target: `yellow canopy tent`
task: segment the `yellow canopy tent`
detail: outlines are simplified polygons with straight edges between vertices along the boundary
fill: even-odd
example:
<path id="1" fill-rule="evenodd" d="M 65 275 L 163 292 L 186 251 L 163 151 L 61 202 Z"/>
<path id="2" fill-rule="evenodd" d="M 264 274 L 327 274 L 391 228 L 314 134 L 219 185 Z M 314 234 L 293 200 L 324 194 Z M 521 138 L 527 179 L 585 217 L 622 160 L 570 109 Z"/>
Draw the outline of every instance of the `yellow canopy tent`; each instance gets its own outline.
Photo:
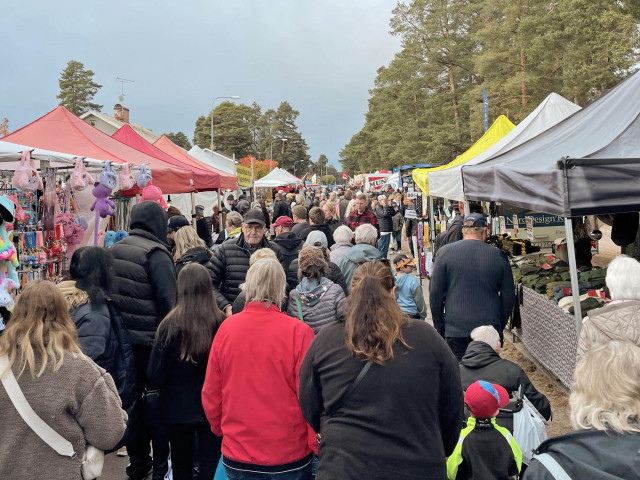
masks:
<path id="1" fill-rule="evenodd" d="M 501 139 L 512 130 L 515 126 L 506 116 L 500 115 L 486 132 L 470 148 L 450 162 L 444 165 L 429 168 L 417 169 L 413 170 L 413 180 L 425 194 L 429 194 L 428 187 L 428 173 L 446 169 L 465 163 L 489 148 Z"/>

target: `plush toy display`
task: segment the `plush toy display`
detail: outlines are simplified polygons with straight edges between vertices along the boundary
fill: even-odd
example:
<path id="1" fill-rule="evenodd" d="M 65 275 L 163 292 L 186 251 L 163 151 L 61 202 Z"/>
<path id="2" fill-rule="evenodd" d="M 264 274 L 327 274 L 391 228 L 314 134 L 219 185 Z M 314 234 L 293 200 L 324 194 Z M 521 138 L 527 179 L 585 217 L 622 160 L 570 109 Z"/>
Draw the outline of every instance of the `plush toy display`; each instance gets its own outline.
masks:
<path id="1" fill-rule="evenodd" d="M 105 233 L 103 246 L 106 248 L 109 248 L 114 245 L 117 241 L 117 236 L 115 231 L 110 230 Z"/>
<path id="2" fill-rule="evenodd" d="M 122 190 L 128 190 L 132 188 L 135 184 L 135 180 L 130 171 L 130 165 L 127 161 L 122 165 L 122 169 L 120 175 L 120 185 Z"/>
<path id="3" fill-rule="evenodd" d="M 0 196 L 0 238 L 6 249 L 13 249 L 13 255 L 8 255 L 9 258 L 4 263 L 4 268 L 6 271 L 6 276 L 17 285 L 20 284 L 16 270 L 18 266 L 18 260 L 6 229 L 6 224 L 12 222 L 14 218 L 15 206 L 13 202 L 5 195 Z"/>
<path id="4" fill-rule="evenodd" d="M 56 181 L 54 172 L 47 173 L 46 186 L 44 193 L 44 207 L 42 217 L 44 230 L 54 230 L 56 210 L 59 209 L 58 202 L 58 198 L 56 192 Z"/>
<path id="5" fill-rule="evenodd" d="M 159 204 L 166 211 L 168 207 L 166 202 L 162 196 L 162 190 L 158 187 L 150 184 L 143 188 L 141 197 L 141 201 L 153 201 Z"/>
<path id="6" fill-rule="evenodd" d="M 104 246 L 105 240 L 106 232 L 101 230 L 98 234 L 98 240 L 96 246 Z"/>
<path id="7" fill-rule="evenodd" d="M 10 291 L 18 288 L 18 284 L 8 278 L 3 278 L 0 282 L 0 306 L 5 308 L 11 312 L 13 311 L 15 305 L 13 297 L 10 292 Z"/>
<path id="8" fill-rule="evenodd" d="M 84 157 L 77 157 L 73 173 L 72 173 L 70 182 L 73 189 L 77 191 L 81 191 L 85 189 L 88 185 L 92 185 L 96 182 L 91 175 L 87 172 L 83 161 Z"/>
<path id="9" fill-rule="evenodd" d="M 117 185 L 117 174 L 113 169 L 111 161 L 106 161 L 103 170 L 100 175 L 100 183 L 111 190 L 115 189 Z"/>
<path id="10" fill-rule="evenodd" d="M 15 171 L 12 182 L 14 187 L 20 190 L 27 191 L 34 191 L 38 189 L 43 189 L 42 181 L 39 176 L 33 159 L 29 150 L 25 150 L 22 154 L 20 165 Z"/>
<path id="11" fill-rule="evenodd" d="M 81 243 L 84 236 L 84 231 L 81 226 L 76 223 L 74 215 L 69 212 L 56 215 L 56 224 L 61 224 L 63 229 L 63 235 L 65 238 L 67 246 L 67 256 L 70 258 L 73 254 L 76 245 Z"/>
<path id="12" fill-rule="evenodd" d="M 146 187 L 148 183 L 152 181 L 152 176 L 146 165 L 147 164 L 142 164 L 140 168 L 140 173 L 137 180 L 137 185 L 141 188 L 142 188 Z"/>
<path id="13" fill-rule="evenodd" d="M 128 237 L 129 235 L 129 233 L 127 231 L 123 230 L 118 230 L 120 231 L 116 232 L 116 243 L 123 239 Z"/>
<path id="14" fill-rule="evenodd" d="M 91 211 L 95 211 L 94 241 L 94 245 L 98 244 L 99 219 L 115 215 L 114 209 L 116 205 L 109 199 L 112 189 L 105 186 L 98 182 L 94 186 L 92 193 L 96 199 L 90 209 Z"/>

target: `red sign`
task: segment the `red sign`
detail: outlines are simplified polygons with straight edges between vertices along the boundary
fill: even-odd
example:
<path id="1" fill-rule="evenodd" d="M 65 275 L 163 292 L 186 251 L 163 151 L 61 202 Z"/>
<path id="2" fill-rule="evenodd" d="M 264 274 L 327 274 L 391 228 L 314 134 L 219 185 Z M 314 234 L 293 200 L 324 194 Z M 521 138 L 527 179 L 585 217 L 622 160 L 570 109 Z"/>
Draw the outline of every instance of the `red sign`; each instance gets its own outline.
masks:
<path id="1" fill-rule="evenodd" d="M 344 172 L 343 173 L 342 177 L 344 180 L 348 180 L 349 178 L 349 176 L 346 171 Z"/>
<path id="2" fill-rule="evenodd" d="M 368 179 L 368 191 L 380 190 L 388 181 L 389 175 L 379 176 L 369 175 L 367 181 Z"/>

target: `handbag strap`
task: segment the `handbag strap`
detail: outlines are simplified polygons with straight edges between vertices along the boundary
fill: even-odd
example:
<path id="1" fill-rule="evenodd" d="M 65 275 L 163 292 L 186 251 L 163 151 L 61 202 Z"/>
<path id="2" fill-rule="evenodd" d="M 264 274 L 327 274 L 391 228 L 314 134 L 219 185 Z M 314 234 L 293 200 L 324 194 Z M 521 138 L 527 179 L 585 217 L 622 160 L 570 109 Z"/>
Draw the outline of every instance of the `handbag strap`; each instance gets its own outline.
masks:
<path id="1" fill-rule="evenodd" d="M 296 305 L 297 305 L 298 316 L 301 321 L 305 321 L 303 319 L 303 315 L 301 303 L 299 296 L 295 296 Z"/>
<path id="2" fill-rule="evenodd" d="M 334 408 L 330 411 L 325 412 L 327 417 L 333 414 L 339 410 L 347 399 L 361 382 L 367 374 L 373 363 L 370 359 L 365 364 L 354 381 L 340 399 L 334 404 Z"/>
<path id="3" fill-rule="evenodd" d="M 60 455 L 70 457 L 76 456 L 73 445 L 42 420 L 29 404 L 24 395 L 11 369 L 9 367 L 8 356 L 0 356 L 0 372 L 7 370 L 7 372 L 1 379 L 3 385 L 16 410 L 25 422 L 33 431 L 39 437 Z"/>

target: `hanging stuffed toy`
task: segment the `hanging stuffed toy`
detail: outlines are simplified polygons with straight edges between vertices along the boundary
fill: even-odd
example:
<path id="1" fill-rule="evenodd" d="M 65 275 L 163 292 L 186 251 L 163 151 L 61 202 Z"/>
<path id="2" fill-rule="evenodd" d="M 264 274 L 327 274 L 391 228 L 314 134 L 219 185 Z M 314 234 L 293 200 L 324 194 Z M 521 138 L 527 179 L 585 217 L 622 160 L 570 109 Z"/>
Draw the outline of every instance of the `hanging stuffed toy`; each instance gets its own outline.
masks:
<path id="1" fill-rule="evenodd" d="M 109 199 L 112 189 L 105 186 L 98 182 L 94 186 L 92 193 L 96 199 L 90 209 L 91 211 L 95 211 L 94 242 L 97 247 L 98 238 L 99 219 L 109 216 L 115 216 L 114 207 L 115 209 L 115 204 Z"/>
<path id="2" fill-rule="evenodd" d="M 43 226 L 44 230 L 49 231 L 54 229 L 58 198 L 56 194 L 56 185 L 55 174 L 52 172 L 48 172 L 46 180 L 46 187 L 44 193 L 44 205 L 42 218 L 43 220 Z"/>
<path id="3" fill-rule="evenodd" d="M 116 243 L 123 239 L 128 237 L 129 235 L 129 233 L 127 231 L 123 230 L 118 230 L 120 231 L 116 232 Z"/>
<path id="4" fill-rule="evenodd" d="M 146 184 L 152 181 L 152 176 L 145 163 L 140 166 L 140 173 L 137 180 L 137 184 L 140 188 L 144 188 L 144 187 L 148 185 Z"/>
<path id="5" fill-rule="evenodd" d="M 29 150 L 25 150 L 22 154 L 20 164 L 15 170 L 12 182 L 14 187 L 20 190 L 27 191 L 33 191 L 43 188 L 42 181 L 38 175 L 37 169 L 35 167 L 35 163 Z"/>
<path id="6" fill-rule="evenodd" d="M 105 248 L 109 248 L 114 245 L 117 241 L 117 236 L 115 231 L 110 230 L 105 233 L 103 245 Z"/>
<path id="7" fill-rule="evenodd" d="M 96 246 L 104 246 L 105 240 L 106 232 L 101 230 L 98 235 L 98 241 Z"/>
<path id="8" fill-rule="evenodd" d="M 15 303 L 13 297 L 10 292 L 18 288 L 18 284 L 8 278 L 3 278 L 0 281 L 0 307 L 5 307 L 8 311 L 12 312 L 15 306 Z"/>
<path id="9" fill-rule="evenodd" d="M 23 222 L 28 219 L 29 216 L 26 213 L 20 204 L 17 200 L 13 195 L 8 195 L 7 197 L 14 203 L 15 211 L 14 218 L 18 220 L 19 222 Z"/>
<path id="10" fill-rule="evenodd" d="M 130 169 L 130 165 L 127 161 L 122 165 L 122 169 L 120 175 L 120 185 L 122 190 L 128 190 L 132 188 L 135 184 L 135 180 L 131 173 Z"/>
<path id="11" fill-rule="evenodd" d="M 56 224 L 61 224 L 63 229 L 63 235 L 65 238 L 67 246 L 67 256 L 70 258 L 73 254 L 76 245 L 82 242 L 84 235 L 84 231 L 81 226 L 77 224 L 73 214 L 69 212 L 56 216 Z"/>
<path id="12" fill-rule="evenodd" d="M 117 185 L 117 173 L 113 170 L 111 161 L 106 161 L 103 170 L 100 175 L 100 183 L 105 187 L 111 190 L 115 189 Z"/>
<path id="13" fill-rule="evenodd" d="M 141 197 L 141 201 L 153 201 L 159 204 L 166 211 L 168 207 L 162 195 L 162 190 L 158 187 L 150 184 L 143 188 Z"/>
<path id="14" fill-rule="evenodd" d="M 85 189 L 88 185 L 92 185 L 96 182 L 91 175 L 87 171 L 83 161 L 84 157 L 77 157 L 73 173 L 72 173 L 70 182 L 73 189 L 77 191 L 81 191 Z"/>
<path id="15" fill-rule="evenodd" d="M 5 246 L 13 248 L 8 235 L 6 228 L 7 223 L 13 222 L 15 209 L 14 203 L 5 195 L 0 196 L 0 238 Z M 7 277 L 13 281 L 16 285 L 20 284 L 16 270 L 18 266 L 18 262 L 14 249 L 14 253 L 4 264 L 6 269 Z"/>

